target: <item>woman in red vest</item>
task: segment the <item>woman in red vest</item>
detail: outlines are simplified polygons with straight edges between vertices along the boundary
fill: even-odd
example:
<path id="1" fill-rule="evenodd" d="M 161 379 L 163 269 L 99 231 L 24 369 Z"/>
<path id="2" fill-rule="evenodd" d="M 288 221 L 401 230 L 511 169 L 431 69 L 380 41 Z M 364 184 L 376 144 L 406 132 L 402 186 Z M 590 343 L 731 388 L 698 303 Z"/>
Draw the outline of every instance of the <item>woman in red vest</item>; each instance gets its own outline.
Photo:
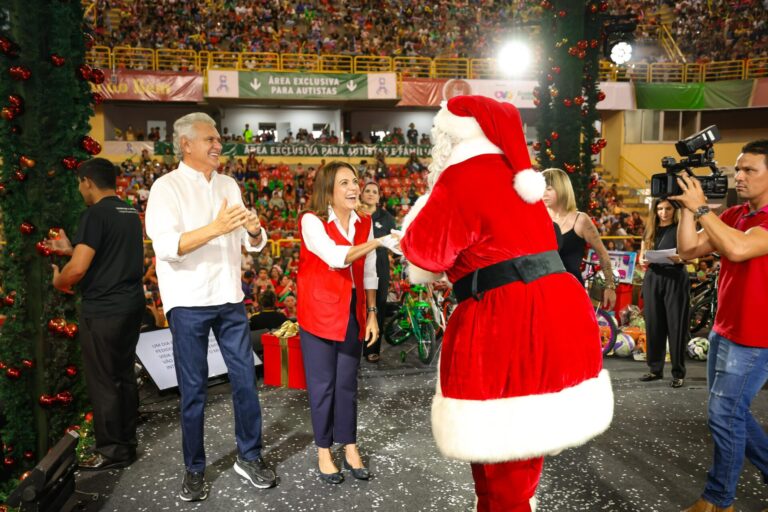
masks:
<path id="1" fill-rule="evenodd" d="M 354 478 L 367 479 L 371 476 L 362 461 L 356 444 L 357 378 L 363 339 L 370 345 L 377 339 L 379 332 L 375 306 L 378 281 L 376 271 L 376 248 L 395 245 L 390 235 L 374 240 L 370 216 L 356 213 L 360 189 L 357 173 L 350 164 L 332 161 L 317 172 L 308 210 L 301 216 L 299 230 L 302 246 L 300 253 L 297 283 L 298 297 L 298 321 L 315 441 L 318 447 L 320 478 L 328 483 L 337 484 L 343 482 L 343 476 L 333 461 L 330 448 L 334 442 L 345 444 L 344 468 L 351 470 Z"/>

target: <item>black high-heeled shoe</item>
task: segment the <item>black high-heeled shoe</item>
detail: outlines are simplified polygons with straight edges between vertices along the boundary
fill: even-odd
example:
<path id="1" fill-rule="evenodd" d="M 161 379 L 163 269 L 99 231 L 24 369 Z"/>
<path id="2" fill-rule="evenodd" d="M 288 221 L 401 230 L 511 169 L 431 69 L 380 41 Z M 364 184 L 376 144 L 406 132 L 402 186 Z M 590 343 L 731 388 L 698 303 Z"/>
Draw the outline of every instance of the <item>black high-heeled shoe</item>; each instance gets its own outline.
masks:
<path id="1" fill-rule="evenodd" d="M 320 479 L 327 483 L 332 484 L 339 484 L 344 481 L 344 477 L 341 471 L 333 473 L 324 473 L 321 471 L 319 471 L 319 475 Z"/>
<path id="2" fill-rule="evenodd" d="M 344 456 L 343 465 L 344 469 L 351 471 L 354 478 L 361 480 L 369 480 L 371 476 L 370 471 L 365 467 L 357 468 L 353 468 L 348 462 Z"/>

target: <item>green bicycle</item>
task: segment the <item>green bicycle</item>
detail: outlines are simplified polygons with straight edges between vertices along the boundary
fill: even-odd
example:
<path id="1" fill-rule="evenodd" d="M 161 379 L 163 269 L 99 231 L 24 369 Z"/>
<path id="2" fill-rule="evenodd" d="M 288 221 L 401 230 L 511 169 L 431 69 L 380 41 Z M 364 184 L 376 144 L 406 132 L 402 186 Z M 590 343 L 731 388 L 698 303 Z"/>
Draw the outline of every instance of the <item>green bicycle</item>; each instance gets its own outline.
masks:
<path id="1" fill-rule="evenodd" d="M 441 319 L 435 319 L 435 311 L 440 312 L 439 308 L 434 307 L 434 301 L 431 288 L 423 285 L 411 285 L 409 290 L 404 290 L 401 307 L 395 315 L 384 323 L 383 333 L 387 342 L 394 346 L 400 345 L 411 338 L 415 338 L 418 358 L 423 364 L 429 364 L 433 359 L 438 347 L 439 341 L 437 329 L 441 324 Z M 407 354 L 406 350 L 402 351 L 400 357 L 404 361 Z"/>

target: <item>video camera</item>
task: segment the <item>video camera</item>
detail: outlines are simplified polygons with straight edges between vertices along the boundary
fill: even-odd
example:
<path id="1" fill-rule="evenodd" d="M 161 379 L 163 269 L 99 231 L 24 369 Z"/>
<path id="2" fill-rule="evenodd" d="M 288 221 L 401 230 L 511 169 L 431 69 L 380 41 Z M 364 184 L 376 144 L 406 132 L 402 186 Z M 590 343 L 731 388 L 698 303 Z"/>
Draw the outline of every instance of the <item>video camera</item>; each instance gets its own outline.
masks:
<path id="1" fill-rule="evenodd" d="M 699 180 L 706 197 L 711 199 L 724 198 L 727 192 L 728 184 L 727 177 L 720 172 L 714 159 L 714 143 L 721 139 L 719 131 L 715 125 L 711 125 L 703 130 L 676 143 L 675 147 L 679 155 L 683 157 L 679 163 L 674 157 L 662 157 L 661 164 L 666 171 L 665 173 L 655 174 L 651 177 L 651 196 L 655 198 L 664 198 L 681 194 L 682 190 L 677 182 L 678 172 L 684 171 L 693 178 Z M 692 168 L 708 167 L 712 173 L 708 176 L 698 176 L 693 173 Z"/>

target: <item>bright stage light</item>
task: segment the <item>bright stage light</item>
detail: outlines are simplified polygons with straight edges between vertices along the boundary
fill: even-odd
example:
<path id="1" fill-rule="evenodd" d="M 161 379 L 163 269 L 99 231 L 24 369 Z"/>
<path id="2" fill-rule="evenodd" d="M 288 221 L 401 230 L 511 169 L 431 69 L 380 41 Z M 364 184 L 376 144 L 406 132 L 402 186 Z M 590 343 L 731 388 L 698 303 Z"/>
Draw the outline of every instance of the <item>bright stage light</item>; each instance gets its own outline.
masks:
<path id="1" fill-rule="evenodd" d="M 531 51 L 527 44 L 522 41 L 517 40 L 506 43 L 500 50 L 497 60 L 498 67 L 501 72 L 508 76 L 523 75 L 527 70 L 531 61 Z"/>
<path id="2" fill-rule="evenodd" d="M 620 42 L 612 46 L 610 56 L 611 60 L 616 64 L 620 65 L 626 63 L 631 59 L 632 53 L 632 47 L 629 43 L 625 42 Z"/>

